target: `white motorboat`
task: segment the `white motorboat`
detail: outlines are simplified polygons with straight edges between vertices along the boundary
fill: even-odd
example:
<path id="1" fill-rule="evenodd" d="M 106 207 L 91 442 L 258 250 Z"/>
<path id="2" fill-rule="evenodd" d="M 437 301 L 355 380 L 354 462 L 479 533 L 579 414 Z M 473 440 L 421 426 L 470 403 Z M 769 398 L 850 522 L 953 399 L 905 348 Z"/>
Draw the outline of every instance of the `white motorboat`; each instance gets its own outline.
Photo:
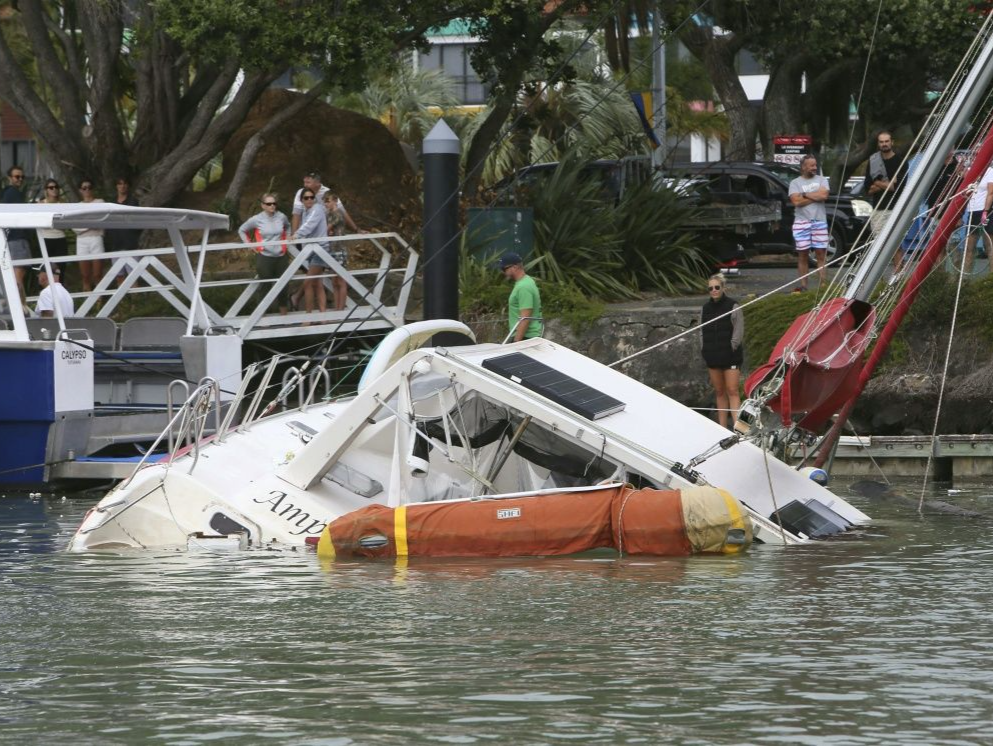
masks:
<path id="1" fill-rule="evenodd" d="M 418 322 L 390 333 L 373 355 L 356 396 L 256 418 L 260 397 L 242 403 L 243 425 L 220 424 L 216 435 L 176 451 L 168 462 L 146 465 L 108 494 L 86 517 L 70 543 L 73 551 L 128 547 L 193 547 L 219 540 L 256 546 L 313 544 L 321 535 L 325 553 L 343 553 L 329 526 L 371 510 L 389 510 L 398 532 L 415 506 L 446 506 L 450 516 L 482 503 L 491 520 L 475 524 L 479 542 L 539 509 L 542 496 L 555 495 L 568 514 L 590 493 L 630 485 L 660 501 L 679 501 L 684 525 L 707 524 L 687 542 L 692 551 L 737 551 L 753 537 L 766 543 L 797 544 L 869 521 L 866 515 L 802 473 L 737 439 L 711 420 L 615 370 L 550 340 L 534 339 L 509 345 L 473 344 L 457 347 L 417 347 L 440 331 L 471 333 L 463 324 L 450 322 Z M 374 531 L 353 536 L 355 553 L 377 556 L 430 552 L 432 539 L 422 536 L 416 553 L 408 536 Z M 550 555 L 562 546 L 551 540 L 517 553 Z M 188 402 L 189 422 L 196 423 L 197 394 Z M 734 447 L 713 448 L 731 435 Z M 698 463 L 693 458 L 705 451 L 713 454 Z M 618 533 L 617 524 L 602 530 Z"/>
<path id="2" fill-rule="evenodd" d="M 114 203 L 0 204 L 0 382 L 6 395 L 0 406 L 0 484 L 32 488 L 58 479 L 121 479 L 169 420 L 173 398 L 184 398 L 204 375 L 217 382 L 215 407 L 224 408 L 239 384 L 244 364 L 273 343 L 302 349 L 302 339 L 319 348 L 330 335 L 347 334 L 362 326 L 365 335 L 377 338 L 402 324 L 418 257 L 396 233 L 332 237 L 326 241 L 360 243 L 370 255 L 379 254 L 378 266 L 343 268 L 317 239 L 281 247 L 291 255 L 279 279 L 261 280 L 245 262 L 246 247 L 243 243 L 208 244 L 210 231 L 228 229 L 228 216 L 192 210 L 125 206 Z M 6 228 L 35 232 L 42 267 L 51 282 L 55 272 L 76 274 L 78 263 L 91 257 L 49 255 L 44 230 L 121 229 L 167 232 L 171 246 L 108 252 L 97 257 L 108 267 L 92 291 L 73 293 L 74 315 L 65 318 L 58 303 L 52 318 L 33 315 L 34 297 L 21 304 L 16 271 L 27 272 L 38 259 L 12 259 L 6 237 Z M 278 299 L 299 276 L 295 273 L 315 254 L 345 280 L 350 290 L 345 311 L 277 313 Z M 139 299 L 170 310 L 166 316 L 135 316 L 115 322 L 124 304 Z M 205 276 L 205 266 L 225 266 L 224 279 Z M 283 363 L 300 365 L 300 355 Z M 198 240 L 187 242 L 191 231 Z"/>

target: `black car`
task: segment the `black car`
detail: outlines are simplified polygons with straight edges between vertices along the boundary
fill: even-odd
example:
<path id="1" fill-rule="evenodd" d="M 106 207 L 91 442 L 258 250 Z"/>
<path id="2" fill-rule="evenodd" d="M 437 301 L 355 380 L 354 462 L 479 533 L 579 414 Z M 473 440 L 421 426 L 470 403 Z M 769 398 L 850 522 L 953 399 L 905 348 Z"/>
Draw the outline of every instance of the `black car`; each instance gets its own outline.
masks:
<path id="1" fill-rule="evenodd" d="M 732 203 L 777 201 L 781 206 L 782 220 L 751 238 L 749 248 L 752 253 L 771 253 L 792 252 L 794 248 L 792 231 L 795 209 L 788 196 L 789 182 L 800 175 L 799 168 L 788 164 L 744 161 L 676 163 L 665 171 L 673 178 L 689 179 L 702 184 L 701 188 L 713 201 L 727 201 Z M 825 204 L 830 232 L 829 255 L 840 251 L 845 254 L 853 244 L 867 221 L 872 208 L 869 203 L 847 194 L 833 194 Z"/>

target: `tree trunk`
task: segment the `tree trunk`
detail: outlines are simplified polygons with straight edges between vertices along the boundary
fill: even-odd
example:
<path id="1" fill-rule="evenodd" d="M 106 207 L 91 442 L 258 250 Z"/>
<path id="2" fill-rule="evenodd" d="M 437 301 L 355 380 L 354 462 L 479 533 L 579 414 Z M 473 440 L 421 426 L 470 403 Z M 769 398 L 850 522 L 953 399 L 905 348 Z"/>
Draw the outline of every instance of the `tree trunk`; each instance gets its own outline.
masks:
<path id="1" fill-rule="evenodd" d="M 792 57 L 772 71 L 763 99 L 762 115 L 763 119 L 763 147 L 766 154 L 773 153 L 773 138 L 777 135 L 800 134 L 802 128 L 801 111 L 801 88 L 804 63 L 802 58 Z"/>
<path id="2" fill-rule="evenodd" d="M 516 93 L 512 93 L 494 101 L 484 121 L 477 130 L 472 138 L 466 158 L 462 192 L 466 195 L 473 196 L 478 189 L 484 166 L 492 145 L 496 140 L 513 106 Z"/>
<path id="3" fill-rule="evenodd" d="M 248 111 L 268 85 L 277 77 L 276 73 L 255 72 L 247 75 L 234 98 L 224 110 L 212 120 L 199 139 L 188 144 L 185 139 L 175 148 L 142 174 L 138 185 L 139 199 L 143 205 L 158 206 L 170 204 L 189 183 L 203 164 L 221 150 L 246 117 Z"/>
<path id="4" fill-rule="evenodd" d="M 254 134 L 249 138 L 243 150 L 231 181 L 223 199 L 223 211 L 230 215 L 236 223 L 239 219 L 238 209 L 244 187 L 250 175 L 256 156 L 266 143 L 266 138 L 275 130 L 300 113 L 316 99 L 326 88 L 326 82 L 322 81 L 315 85 L 304 95 L 298 96 L 291 104 L 274 115 Z"/>
<path id="5" fill-rule="evenodd" d="M 679 37 L 687 47 L 704 65 L 730 124 L 730 138 L 726 158 L 737 160 L 752 160 L 755 156 L 755 143 L 758 126 L 758 113 L 749 102 L 734 65 L 735 56 L 744 44 L 744 37 L 736 32 L 716 37 L 712 27 L 688 26 Z"/>
<path id="6" fill-rule="evenodd" d="M 485 161 L 517 99 L 518 94 L 532 65 L 537 52 L 541 47 L 544 35 L 552 25 L 579 4 L 578 0 L 564 0 L 556 4 L 547 4 L 554 9 L 541 13 L 540 22 L 526 29 L 524 35 L 515 47 L 518 53 L 499 70 L 498 88 L 500 92 L 492 103 L 486 119 L 473 136 L 465 162 L 465 174 L 462 186 L 462 194 L 473 196 L 478 189 Z M 545 86 L 557 81 L 546 81 Z M 622 43 L 627 40 L 619 38 Z"/>

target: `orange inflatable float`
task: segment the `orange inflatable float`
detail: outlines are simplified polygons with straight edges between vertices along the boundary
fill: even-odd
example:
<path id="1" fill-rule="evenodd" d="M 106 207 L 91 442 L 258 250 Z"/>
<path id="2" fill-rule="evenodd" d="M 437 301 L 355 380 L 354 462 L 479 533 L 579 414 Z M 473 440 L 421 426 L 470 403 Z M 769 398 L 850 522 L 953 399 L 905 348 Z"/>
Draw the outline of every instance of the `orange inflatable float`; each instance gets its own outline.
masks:
<path id="1" fill-rule="evenodd" d="M 397 508 L 375 505 L 352 512 L 328 524 L 318 542 L 318 555 L 325 558 L 356 557 L 385 558 L 409 556 L 436 557 L 499 557 L 573 554 L 600 548 L 612 548 L 623 554 L 682 556 L 698 553 L 737 553 L 752 542 L 752 525 L 740 504 L 726 491 L 711 487 L 697 487 L 680 490 L 655 490 L 613 486 L 599 489 L 510 497 L 497 497 L 408 504 Z"/>

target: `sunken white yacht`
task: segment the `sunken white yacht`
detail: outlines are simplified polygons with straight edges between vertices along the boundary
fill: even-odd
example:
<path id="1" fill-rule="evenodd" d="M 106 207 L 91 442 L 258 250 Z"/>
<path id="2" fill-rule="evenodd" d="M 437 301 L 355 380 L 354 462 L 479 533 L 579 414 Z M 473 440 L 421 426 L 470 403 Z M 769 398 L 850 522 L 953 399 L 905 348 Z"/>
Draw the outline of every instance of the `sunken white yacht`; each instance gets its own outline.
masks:
<path id="1" fill-rule="evenodd" d="M 141 467 L 89 512 L 71 541 L 70 550 L 203 546 L 219 540 L 244 546 L 291 546 L 319 542 L 326 556 L 558 554 L 609 546 L 626 553 L 679 554 L 738 551 L 753 539 L 790 545 L 842 531 L 868 520 L 866 515 L 809 478 L 746 442 L 737 443 L 690 467 L 695 456 L 733 435 L 716 423 L 618 371 L 544 338 L 507 345 L 473 344 L 457 347 L 419 347 L 439 331 L 472 333 L 459 322 L 419 322 L 390 333 L 374 353 L 355 396 L 274 414 L 256 397 L 243 403 L 241 424 L 222 423 L 213 437 L 198 440 L 195 412 L 189 419 L 195 436 L 166 461 Z M 587 544 L 569 540 L 579 534 L 590 536 Z M 196 410 L 196 391 L 188 406 Z"/>

